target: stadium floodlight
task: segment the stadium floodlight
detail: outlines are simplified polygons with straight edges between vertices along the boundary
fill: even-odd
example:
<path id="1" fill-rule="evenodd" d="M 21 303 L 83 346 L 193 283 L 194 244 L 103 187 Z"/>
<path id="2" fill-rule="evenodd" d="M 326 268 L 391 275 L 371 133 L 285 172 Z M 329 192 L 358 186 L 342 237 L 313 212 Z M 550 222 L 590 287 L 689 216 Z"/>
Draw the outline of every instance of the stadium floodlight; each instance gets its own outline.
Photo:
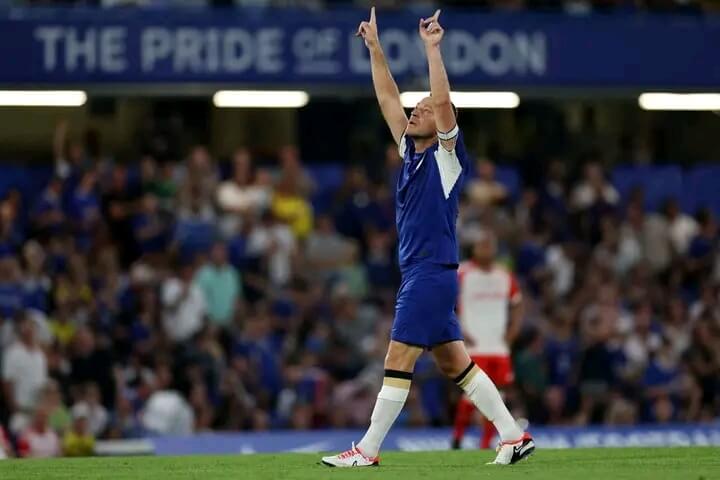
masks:
<path id="1" fill-rule="evenodd" d="M 213 97 L 213 102 L 216 107 L 225 108 L 297 108 L 305 106 L 309 100 L 309 94 L 304 91 L 242 90 L 222 90 L 215 93 Z"/>
<path id="2" fill-rule="evenodd" d="M 84 105 L 87 100 L 87 95 L 85 91 L 65 90 L 0 90 L 0 106 L 9 106 L 32 107 L 36 106 L 47 107 L 76 107 Z"/>
<path id="3" fill-rule="evenodd" d="M 720 94 L 716 93 L 644 93 L 639 96 L 638 102 L 640 107 L 645 110 L 661 110 L 684 111 L 713 111 L 720 110 Z"/>
<path id="4" fill-rule="evenodd" d="M 451 91 L 451 99 L 457 108 L 476 108 L 499 109 L 510 109 L 517 108 L 520 103 L 520 98 L 518 94 L 514 92 L 502 91 Z M 401 101 L 404 108 L 413 108 L 423 98 L 428 96 L 430 92 L 410 91 L 401 93 Z"/>

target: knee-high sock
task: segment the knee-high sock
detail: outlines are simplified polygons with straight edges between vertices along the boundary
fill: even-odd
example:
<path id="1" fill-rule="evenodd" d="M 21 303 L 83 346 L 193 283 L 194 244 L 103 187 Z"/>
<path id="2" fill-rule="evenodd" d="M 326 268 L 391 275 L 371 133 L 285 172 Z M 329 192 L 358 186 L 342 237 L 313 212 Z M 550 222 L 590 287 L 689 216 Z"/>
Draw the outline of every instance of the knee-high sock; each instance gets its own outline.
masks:
<path id="1" fill-rule="evenodd" d="M 464 435 L 466 429 L 470 423 L 475 407 L 471 401 L 463 394 L 457 405 L 454 424 L 453 439 L 457 441 L 461 441 Z"/>
<path id="2" fill-rule="evenodd" d="M 486 374 L 472 362 L 454 381 L 457 385 L 461 387 L 473 403 L 487 419 L 493 423 L 503 441 L 512 441 L 521 438 L 523 433 L 514 420 L 504 403 L 498 390 Z"/>
<path id="3" fill-rule="evenodd" d="M 393 370 L 385 370 L 383 385 L 378 395 L 371 418 L 371 423 L 365 435 L 356 446 L 366 457 L 373 457 L 377 456 L 382 443 L 392 425 L 403 408 L 408 395 L 411 383 L 412 373 Z"/>

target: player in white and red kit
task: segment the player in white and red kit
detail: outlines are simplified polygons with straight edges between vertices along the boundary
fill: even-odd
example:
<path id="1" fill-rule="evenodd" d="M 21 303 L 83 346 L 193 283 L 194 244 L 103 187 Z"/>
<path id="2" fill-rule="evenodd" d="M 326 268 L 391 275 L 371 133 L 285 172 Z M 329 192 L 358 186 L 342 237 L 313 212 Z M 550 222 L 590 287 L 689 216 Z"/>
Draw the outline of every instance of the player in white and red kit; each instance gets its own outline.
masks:
<path id="1" fill-rule="evenodd" d="M 514 379 L 510 354 L 510 346 L 519 333 L 522 317 L 522 295 L 516 279 L 512 272 L 495 262 L 496 250 L 496 238 L 491 232 L 484 232 L 482 237 L 474 245 L 471 259 L 462 263 L 458 270 L 460 289 L 458 304 L 458 312 L 467 350 L 474 362 L 486 373 L 499 389 L 509 386 Z M 458 404 L 455 418 L 453 438 L 453 448 L 459 448 L 465 431 L 474 413 L 474 406 L 464 395 Z M 484 419 L 483 433 L 480 448 L 488 448 L 495 432 L 493 424 Z"/>

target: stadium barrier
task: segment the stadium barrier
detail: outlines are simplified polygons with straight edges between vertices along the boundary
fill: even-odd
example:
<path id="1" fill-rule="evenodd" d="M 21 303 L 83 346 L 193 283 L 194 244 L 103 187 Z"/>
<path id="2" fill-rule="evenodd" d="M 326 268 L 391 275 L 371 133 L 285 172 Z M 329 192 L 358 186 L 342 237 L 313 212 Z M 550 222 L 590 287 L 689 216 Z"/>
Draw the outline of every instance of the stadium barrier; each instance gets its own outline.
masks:
<path id="1" fill-rule="evenodd" d="M 242 454 L 287 452 L 310 453 L 342 449 L 361 438 L 364 432 L 360 430 L 322 430 L 318 431 L 286 431 L 231 433 L 202 433 L 187 437 L 159 437 L 128 441 L 129 440 L 98 442 L 97 454 L 104 455 L 156 454 L 161 455 L 218 454 Z M 584 428 L 576 427 L 539 427 L 530 429 L 539 448 L 641 447 L 696 446 L 720 446 L 720 424 L 678 424 L 661 426 L 595 427 Z M 383 450 L 420 451 L 445 450 L 450 448 L 451 429 L 392 429 L 383 446 Z M 471 430 L 464 440 L 463 448 L 476 448 L 480 437 Z"/>

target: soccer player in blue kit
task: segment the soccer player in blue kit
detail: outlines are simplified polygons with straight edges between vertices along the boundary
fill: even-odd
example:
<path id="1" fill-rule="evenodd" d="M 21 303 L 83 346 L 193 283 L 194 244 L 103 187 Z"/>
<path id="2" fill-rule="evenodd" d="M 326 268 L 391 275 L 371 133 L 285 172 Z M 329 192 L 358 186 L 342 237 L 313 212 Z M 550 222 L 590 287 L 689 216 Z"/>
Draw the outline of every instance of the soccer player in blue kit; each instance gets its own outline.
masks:
<path id="1" fill-rule="evenodd" d="M 369 49 L 373 83 L 380 108 L 403 157 L 403 162 L 396 193 L 396 221 L 399 237 L 399 258 L 402 280 L 397 296 L 396 311 L 385 364 L 385 377 L 371 417 L 371 423 L 364 437 L 347 451 L 321 459 L 324 465 L 339 467 L 379 466 L 379 449 L 390 428 L 399 414 L 407 398 L 416 361 L 425 349 L 431 352 L 440 370 L 454 381 L 488 420 L 492 421 L 501 438 L 494 464 L 509 465 L 528 457 L 535 449 L 533 438 L 519 427 L 504 404 L 496 387 L 484 372 L 472 362 L 464 346 L 460 327 L 454 310 L 458 296 L 458 250 L 456 227 L 460 191 L 468 160 L 461 133 L 456 122 L 456 112 L 450 98 L 450 89 L 440 50 L 444 31 L 439 22 L 439 10 L 429 19 L 420 19 L 419 31 L 428 59 L 431 94 L 416 105 L 408 119 L 402 106 L 397 86 L 390 72 L 379 42 L 375 13 L 372 7 L 369 20 L 360 24 L 358 32 Z"/>

